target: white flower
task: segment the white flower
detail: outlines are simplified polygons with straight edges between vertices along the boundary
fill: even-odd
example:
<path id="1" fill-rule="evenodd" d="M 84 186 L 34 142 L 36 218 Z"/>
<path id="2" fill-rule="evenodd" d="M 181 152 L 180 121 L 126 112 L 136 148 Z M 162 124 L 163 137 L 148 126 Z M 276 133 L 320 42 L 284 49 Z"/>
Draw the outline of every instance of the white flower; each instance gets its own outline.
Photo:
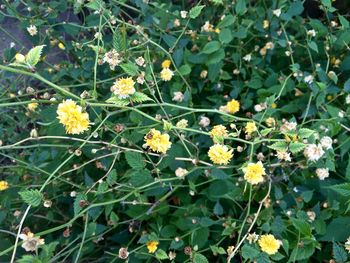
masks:
<path id="1" fill-rule="evenodd" d="M 274 48 L 274 44 L 271 42 L 267 42 L 265 46 L 267 50 L 268 49 L 273 49 Z"/>
<path id="2" fill-rule="evenodd" d="M 27 30 L 30 35 L 33 36 L 37 35 L 38 31 L 36 26 L 34 25 L 29 25 L 31 26 L 27 27 Z"/>
<path id="3" fill-rule="evenodd" d="M 318 168 L 317 170 L 316 168 L 316 173 L 317 177 L 321 180 L 323 180 L 328 177 L 329 177 L 329 169 L 327 168 Z"/>
<path id="4" fill-rule="evenodd" d="M 185 19 L 187 16 L 188 12 L 183 10 L 181 11 L 180 12 L 181 18 Z"/>
<path id="5" fill-rule="evenodd" d="M 314 221 L 316 217 L 316 213 L 313 211 L 307 211 L 307 213 L 309 220 L 307 221 L 311 222 Z"/>
<path id="6" fill-rule="evenodd" d="M 349 93 L 346 97 L 346 104 L 350 104 L 350 95 Z"/>
<path id="7" fill-rule="evenodd" d="M 317 161 L 323 156 L 325 152 L 323 150 L 321 145 L 311 144 L 310 144 L 305 148 L 304 153 L 304 154 L 309 161 Z"/>
<path id="8" fill-rule="evenodd" d="M 143 84 L 144 84 L 145 80 L 145 73 L 143 70 L 138 76 L 136 80 L 138 82 L 136 83 Z"/>
<path id="9" fill-rule="evenodd" d="M 282 160 L 290 162 L 291 160 L 290 153 L 286 151 L 278 151 L 277 150 L 276 155 L 279 160 Z"/>
<path id="10" fill-rule="evenodd" d="M 176 169 L 175 174 L 176 176 L 182 179 L 183 179 L 188 172 L 186 169 L 180 167 Z"/>
<path id="11" fill-rule="evenodd" d="M 254 106 L 254 110 L 257 112 L 260 112 L 267 108 L 267 104 L 265 103 L 261 103 L 259 104 L 258 104 Z"/>
<path id="12" fill-rule="evenodd" d="M 208 117 L 202 116 L 200 118 L 199 125 L 204 128 L 210 125 L 210 119 Z"/>
<path id="13" fill-rule="evenodd" d="M 281 9 L 275 9 L 274 11 L 273 9 L 273 14 L 278 17 L 281 15 Z"/>
<path id="14" fill-rule="evenodd" d="M 248 54 L 244 56 L 243 59 L 245 61 L 249 62 L 250 61 L 252 57 L 251 54 Z"/>
<path id="15" fill-rule="evenodd" d="M 286 132 L 295 130 L 297 126 L 297 123 L 295 122 L 290 122 L 286 121 L 286 123 L 285 121 L 281 127 L 280 126 L 280 131 L 282 132 Z"/>
<path id="16" fill-rule="evenodd" d="M 174 27 L 179 27 L 181 24 L 179 19 L 175 19 L 173 25 L 174 23 Z"/>
<path id="17" fill-rule="evenodd" d="M 122 61 L 118 52 L 114 49 L 110 50 L 111 51 L 106 52 L 103 58 L 103 62 L 109 64 L 111 70 L 114 70 L 116 66 L 118 66 Z"/>
<path id="18" fill-rule="evenodd" d="M 246 239 L 248 240 L 249 244 L 251 244 L 257 242 L 258 238 L 259 240 L 259 235 L 258 235 L 254 232 L 255 233 L 250 234 L 252 233 L 249 233 Z"/>
<path id="19" fill-rule="evenodd" d="M 307 35 L 314 37 L 316 36 L 316 31 L 312 29 L 312 30 L 307 31 Z"/>
<path id="20" fill-rule="evenodd" d="M 15 43 L 13 42 L 10 43 L 10 48 L 11 48 L 15 47 Z"/>
<path id="21" fill-rule="evenodd" d="M 206 21 L 204 25 L 201 27 L 201 31 L 207 32 L 211 32 L 213 28 L 213 25 L 210 24 L 209 21 Z"/>
<path id="22" fill-rule="evenodd" d="M 144 66 L 145 61 L 143 57 L 139 56 L 141 57 L 138 57 L 135 61 L 138 66 Z"/>
<path id="23" fill-rule="evenodd" d="M 94 38 L 99 39 L 101 40 L 102 38 L 102 34 L 100 32 L 96 32 L 94 35 Z"/>
<path id="24" fill-rule="evenodd" d="M 330 137 L 326 136 L 324 136 L 320 141 L 322 147 L 327 150 L 332 148 L 332 139 Z"/>
<path id="25" fill-rule="evenodd" d="M 314 78 L 312 75 L 309 75 L 304 77 L 304 81 L 308 84 L 311 84 L 313 82 Z"/>
<path id="26" fill-rule="evenodd" d="M 344 118 L 345 114 L 344 111 L 339 111 L 338 115 L 340 118 Z"/>
<path id="27" fill-rule="evenodd" d="M 26 233 L 28 234 L 20 234 L 19 237 L 23 240 L 22 247 L 23 248 L 28 252 L 31 251 L 36 251 L 37 247 L 44 244 L 44 239 L 40 239 L 40 237 L 34 237 L 34 234 L 30 232 Z"/>
<path id="28" fill-rule="evenodd" d="M 178 91 L 173 93 L 174 95 L 172 99 L 172 101 L 181 102 L 182 102 L 184 98 L 184 94 L 182 92 Z"/>

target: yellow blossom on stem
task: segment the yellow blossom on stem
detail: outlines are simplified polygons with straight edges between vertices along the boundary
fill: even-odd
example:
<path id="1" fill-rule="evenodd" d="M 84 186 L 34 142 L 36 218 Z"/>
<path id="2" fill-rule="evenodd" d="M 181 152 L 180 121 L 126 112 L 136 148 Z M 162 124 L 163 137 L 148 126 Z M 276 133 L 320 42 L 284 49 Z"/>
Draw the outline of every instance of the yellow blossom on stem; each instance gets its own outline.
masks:
<path id="1" fill-rule="evenodd" d="M 233 155 L 232 153 L 233 149 L 229 150 L 229 149 L 226 145 L 218 144 L 213 144 L 215 145 L 211 146 L 208 152 L 208 155 L 211 161 L 215 164 L 223 165 L 227 165 L 230 161 Z"/>
<path id="2" fill-rule="evenodd" d="M 79 134 L 89 129 L 89 125 L 90 125 L 88 113 L 84 113 L 81 106 L 77 105 L 73 100 L 69 99 L 68 99 L 59 104 L 57 110 L 58 118 L 61 124 L 65 126 L 66 133 L 71 134 Z"/>
<path id="3" fill-rule="evenodd" d="M 0 181 L 0 191 L 3 191 L 9 188 L 9 185 L 7 181 Z"/>
<path id="4" fill-rule="evenodd" d="M 34 112 L 38 106 L 38 103 L 34 102 L 31 102 L 33 103 L 29 103 L 27 106 L 27 109 L 32 112 Z"/>
<path id="5" fill-rule="evenodd" d="M 171 64 L 171 61 L 168 59 L 167 59 L 163 61 L 162 64 L 162 68 L 164 69 L 165 68 L 169 68 Z"/>
<path id="6" fill-rule="evenodd" d="M 245 127 L 245 133 L 249 135 L 250 135 L 256 131 L 257 131 L 257 128 L 255 122 L 248 122 Z"/>
<path id="7" fill-rule="evenodd" d="M 161 132 L 157 130 L 153 129 L 151 129 L 149 133 L 145 135 L 144 139 L 145 141 L 145 145 L 151 149 L 152 151 L 161 153 L 165 154 L 170 148 L 172 143 L 170 141 L 170 136 L 167 134 L 161 134 Z"/>
<path id="8" fill-rule="evenodd" d="M 270 255 L 273 255 L 277 253 L 279 248 L 280 248 L 280 241 L 276 239 L 273 235 L 269 234 L 265 235 L 263 235 L 259 238 L 258 243 L 262 251 Z"/>
<path id="9" fill-rule="evenodd" d="M 127 77 L 129 78 L 121 78 L 117 79 L 111 88 L 111 91 L 121 99 L 125 99 L 136 92 L 135 87 L 134 88 L 135 83 L 131 77 Z"/>
<path id="10" fill-rule="evenodd" d="M 148 241 L 146 244 L 147 248 L 150 254 L 151 253 L 155 253 L 156 249 L 157 250 L 159 242 L 155 241 Z"/>
<path id="11" fill-rule="evenodd" d="M 172 78 L 174 74 L 173 71 L 168 68 L 162 68 L 164 69 L 160 72 L 161 76 L 161 79 L 164 81 L 170 81 Z"/>
<path id="12" fill-rule="evenodd" d="M 233 99 L 226 104 L 226 109 L 228 113 L 233 114 L 239 111 L 240 109 L 240 105 L 239 101 L 238 101 L 234 99 Z"/>
<path id="13" fill-rule="evenodd" d="M 260 161 L 256 163 L 250 163 L 244 168 L 243 169 L 244 175 L 244 179 L 249 183 L 253 185 L 260 183 L 264 181 L 264 177 L 262 176 L 266 175 L 265 169 L 261 161 Z"/>

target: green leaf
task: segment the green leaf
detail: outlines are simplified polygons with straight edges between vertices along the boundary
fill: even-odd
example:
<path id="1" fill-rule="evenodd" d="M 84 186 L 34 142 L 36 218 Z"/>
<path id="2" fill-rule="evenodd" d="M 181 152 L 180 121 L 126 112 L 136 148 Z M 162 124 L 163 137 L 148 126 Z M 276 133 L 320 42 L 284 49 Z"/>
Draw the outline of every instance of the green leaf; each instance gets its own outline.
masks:
<path id="1" fill-rule="evenodd" d="M 145 101 L 153 101 L 152 99 L 145 94 L 140 92 L 136 92 L 130 96 L 130 100 L 133 102 L 137 103 L 141 103 Z"/>
<path id="2" fill-rule="evenodd" d="M 193 19 L 197 18 L 200 14 L 202 10 L 205 6 L 206 5 L 199 5 L 197 6 L 196 6 L 192 8 L 191 9 L 189 12 L 189 16 L 192 20 Z"/>
<path id="3" fill-rule="evenodd" d="M 337 242 L 333 242 L 333 253 L 334 259 L 335 259 L 337 263 L 343 263 L 347 261 L 348 257 L 346 252 L 344 248 L 336 243 Z"/>
<path id="4" fill-rule="evenodd" d="M 29 65 L 33 67 L 39 62 L 41 55 L 43 49 L 45 45 L 40 45 L 35 47 L 30 50 L 29 51 L 25 57 L 25 62 L 29 64 Z"/>
<path id="5" fill-rule="evenodd" d="M 193 263 L 209 263 L 208 259 L 203 255 L 199 253 L 195 253 L 194 257 L 193 258 Z"/>
<path id="6" fill-rule="evenodd" d="M 235 7 L 235 10 L 238 15 L 240 15 L 244 14 L 247 10 L 246 4 L 246 0 L 238 0 Z"/>
<path id="7" fill-rule="evenodd" d="M 346 196 L 350 196 L 350 183 L 342 183 L 344 184 L 340 184 L 329 186 L 328 188 L 336 192 L 341 195 Z"/>
<path id="8" fill-rule="evenodd" d="M 17 260 L 16 262 L 19 263 L 44 263 L 35 256 L 31 255 L 25 255 L 23 256 L 22 257 L 22 258 Z"/>
<path id="9" fill-rule="evenodd" d="M 55 241 L 57 242 L 52 242 L 46 245 L 42 246 L 42 249 L 40 255 L 40 259 L 44 262 L 49 262 L 52 258 L 54 254 L 54 252 L 56 248 L 59 243 L 59 242 Z"/>
<path id="10" fill-rule="evenodd" d="M 134 152 L 128 151 L 130 152 L 125 152 L 125 157 L 127 162 L 132 168 L 137 169 L 143 169 L 145 166 L 145 161 L 141 153 L 135 152 Z"/>
<path id="11" fill-rule="evenodd" d="M 156 258 L 160 260 L 163 260 L 168 259 L 168 255 L 167 254 L 164 250 L 160 249 L 157 249 L 156 253 L 155 254 Z"/>
<path id="12" fill-rule="evenodd" d="M 348 160 L 348 161 L 346 169 L 346 179 L 350 181 L 350 154 Z"/>
<path id="13" fill-rule="evenodd" d="M 291 142 L 289 146 L 289 150 L 294 154 L 295 154 L 303 150 L 307 145 L 303 143 L 297 142 Z"/>
<path id="14" fill-rule="evenodd" d="M 286 151 L 288 146 L 286 142 L 282 141 L 280 142 L 276 142 L 269 146 L 268 147 L 268 148 L 278 151 Z"/>
<path id="15" fill-rule="evenodd" d="M 311 228 L 309 224 L 304 220 L 300 219 L 293 218 L 291 219 L 294 226 L 299 232 L 308 237 L 312 236 L 311 235 Z"/>
<path id="16" fill-rule="evenodd" d="M 204 47 L 202 51 L 202 53 L 206 54 L 210 54 L 215 52 L 215 51 L 219 50 L 221 46 L 220 42 L 216 41 L 212 41 L 208 43 L 204 46 Z"/>
<path id="17" fill-rule="evenodd" d="M 249 259 L 253 260 L 254 259 L 259 255 L 260 251 L 256 249 L 256 248 L 246 244 L 242 247 L 242 257 L 245 259 Z"/>
<path id="18" fill-rule="evenodd" d="M 115 169 L 113 169 L 108 175 L 106 181 L 108 184 L 109 185 L 111 186 L 115 184 L 117 180 L 117 174 Z"/>
<path id="19" fill-rule="evenodd" d="M 308 46 L 313 50 L 318 53 L 318 48 L 317 44 L 313 41 L 312 41 L 308 43 Z"/>
<path id="20" fill-rule="evenodd" d="M 123 70 L 124 72 L 130 76 L 134 76 L 138 74 L 138 68 L 135 64 L 129 63 L 123 63 L 125 64 L 121 64 L 120 66 Z"/>
<path id="21" fill-rule="evenodd" d="M 37 190 L 28 190 L 20 192 L 19 193 L 19 194 L 25 203 L 34 207 L 36 207 L 40 205 L 43 199 L 43 194 Z"/>
<path id="22" fill-rule="evenodd" d="M 125 52 L 127 47 L 126 35 L 124 30 L 122 31 L 120 31 L 119 29 L 115 31 L 113 35 L 113 47 L 116 51 L 121 52 Z"/>
<path id="23" fill-rule="evenodd" d="M 305 128 L 301 128 L 298 133 L 299 137 L 303 139 L 306 138 L 308 138 L 316 132 L 310 129 Z"/>
<path id="24" fill-rule="evenodd" d="M 120 99 L 116 96 L 112 96 L 112 97 L 105 101 L 108 103 L 112 103 L 118 106 L 123 107 L 127 106 L 130 102 L 128 99 Z"/>

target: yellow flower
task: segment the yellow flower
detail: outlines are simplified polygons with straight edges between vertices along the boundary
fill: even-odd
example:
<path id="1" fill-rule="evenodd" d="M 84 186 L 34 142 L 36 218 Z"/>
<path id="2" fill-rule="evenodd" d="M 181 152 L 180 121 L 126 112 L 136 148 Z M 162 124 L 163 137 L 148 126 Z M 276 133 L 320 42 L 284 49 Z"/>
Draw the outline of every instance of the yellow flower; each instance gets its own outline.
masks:
<path id="1" fill-rule="evenodd" d="M 3 191 L 9 188 L 8 182 L 4 181 L 0 181 L 0 191 Z"/>
<path id="2" fill-rule="evenodd" d="M 58 45 L 58 46 L 61 50 L 65 50 L 65 46 L 61 41 Z"/>
<path id="3" fill-rule="evenodd" d="M 276 103 L 272 103 L 271 106 L 272 109 L 276 109 L 277 108 L 277 104 Z"/>
<path id="4" fill-rule="evenodd" d="M 170 81 L 172 78 L 174 74 L 173 71 L 168 68 L 163 68 L 161 72 L 160 71 L 161 77 L 161 79 L 164 81 Z"/>
<path id="5" fill-rule="evenodd" d="M 27 105 L 27 109 L 30 111 L 34 112 L 38 106 L 38 103 L 34 102 L 31 102 L 33 103 L 30 103 Z"/>
<path id="6" fill-rule="evenodd" d="M 256 163 L 250 163 L 244 168 L 243 169 L 244 175 L 244 179 L 248 181 L 248 183 L 252 184 L 253 185 L 263 182 L 264 178 L 264 177 L 262 176 L 266 174 L 265 169 L 261 161 L 260 161 Z"/>
<path id="7" fill-rule="evenodd" d="M 82 110 L 82 107 L 77 105 L 73 100 L 69 99 L 68 99 L 59 104 L 57 110 L 58 118 L 61 124 L 65 126 L 66 133 L 71 134 L 78 134 L 82 133 L 87 130 L 88 130 L 90 122 L 89 123 L 89 118 L 88 113 L 84 113 Z"/>
<path id="8" fill-rule="evenodd" d="M 226 145 L 218 144 L 213 144 L 215 145 L 211 146 L 208 152 L 208 155 L 211 161 L 215 164 L 223 165 L 227 165 L 230 161 L 233 155 L 232 153 L 233 149 L 229 150 L 227 146 Z"/>
<path id="9" fill-rule="evenodd" d="M 147 146 L 153 151 L 161 153 L 166 153 L 170 148 L 172 143 L 170 142 L 170 138 L 168 134 L 161 134 L 161 132 L 157 130 L 153 129 L 151 129 L 148 134 L 146 134 L 144 138 L 145 142 L 146 147 Z"/>
<path id="10" fill-rule="evenodd" d="M 238 101 L 234 99 L 233 99 L 227 103 L 226 108 L 227 112 L 233 114 L 239 111 L 240 107 L 240 105 L 239 101 Z"/>
<path id="11" fill-rule="evenodd" d="M 25 56 L 19 53 L 18 52 L 15 56 L 15 59 L 17 63 L 23 63 L 25 60 Z"/>
<path id="12" fill-rule="evenodd" d="M 280 243 L 273 235 L 269 234 L 267 235 L 263 235 L 259 238 L 258 243 L 262 251 L 270 255 L 276 254 L 277 253 L 279 248 L 280 248 Z"/>
<path id="13" fill-rule="evenodd" d="M 131 95 L 135 93 L 136 91 L 134 87 L 135 83 L 131 77 L 127 77 L 129 78 L 120 78 L 116 80 L 114 84 L 111 88 L 111 91 L 121 99 L 123 99 L 127 98 Z"/>
<path id="14" fill-rule="evenodd" d="M 209 133 L 211 138 L 215 139 L 215 137 L 222 137 L 222 138 L 227 136 L 228 134 L 226 127 L 222 125 L 217 125 L 213 127 L 213 128 Z"/>
<path id="15" fill-rule="evenodd" d="M 159 242 L 155 241 L 149 241 L 145 244 L 147 245 L 147 250 L 148 248 L 149 253 L 153 253 L 157 250 Z"/>
<path id="16" fill-rule="evenodd" d="M 250 135 L 254 132 L 257 131 L 257 126 L 256 128 L 255 122 L 248 122 L 245 127 L 245 133 L 249 135 Z"/>
<path id="17" fill-rule="evenodd" d="M 171 61 L 168 59 L 167 59 L 163 61 L 162 64 L 162 68 L 164 69 L 165 68 L 169 68 L 171 64 Z"/>
<path id="18" fill-rule="evenodd" d="M 218 34 L 222 31 L 218 28 L 217 27 L 214 31 L 216 32 L 214 33 L 218 33 Z"/>

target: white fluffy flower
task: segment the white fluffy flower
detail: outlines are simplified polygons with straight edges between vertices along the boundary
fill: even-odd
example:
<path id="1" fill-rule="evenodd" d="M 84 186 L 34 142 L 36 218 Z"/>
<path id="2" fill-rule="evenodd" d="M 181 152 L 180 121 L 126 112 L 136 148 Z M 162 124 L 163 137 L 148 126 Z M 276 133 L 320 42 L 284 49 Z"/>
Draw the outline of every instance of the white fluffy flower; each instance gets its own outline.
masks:
<path id="1" fill-rule="evenodd" d="M 210 125 L 210 119 L 208 117 L 202 116 L 200 118 L 199 125 L 204 128 Z"/>
<path id="2" fill-rule="evenodd" d="M 273 9 L 273 14 L 278 17 L 281 15 L 281 9 L 275 9 L 274 11 Z"/>
<path id="3" fill-rule="evenodd" d="M 27 30 L 30 35 L 33 36 L 37 35 L 38 31 L 36 26 L 34 25 L 29 25 L 31 26 L 27 27 Z"/>
<path id="4" fill-rule="evenodd" d="M 176 92 L 174 92 L 173 95 L 174 95 L 172 99 L 172 101 L 181 102 L 182 102 L 184 98 L 184 94 L 182 92 L 178 91 Z"/>
<path id="5" fill-rule="evenodd" d="M 332 148 L 332 139 L 330 137 L 326 136 L 324 136 L 320 141 L 322 147 L 327 150 Z"/>
<path id="6" fill-rule="evenodd" d="M 279 160 L 282 160 L 290 162 L 291 160 L 290 153 L 286 151 L 277 151 L 276 155 Z"/>
<path id="7" fill-rule="evenodd" d="M 180 167 L 176 169 L 175 174 L 176 176 L 183 179 L 188 172 L 186 169 Z"/>
<path id="8" fill-rule="evenodd" d="M 307 84 L 311 84 L 313 82 L 314 78 L 312 75 L 309 75 L 305 77 L 304 80 Z"/>
<path id="9" fill-rule="evenodd" d="M 350 104 L 350 95 L 349 93 L 346 97 L 346 104 Z"/>
<path id="10" fill-rule="evenodd" d="M 144 66 L 145 61 L 143 57 L 139 56 L 141 57 L 138 57 L 135 61 L 138 66 Z"/>
<path id="11" fill-rule="evenodd" d="M 244 56 L 243 59 L 245 61 L 249 62 L 250 61 L 252 57 L 251 54 L 248 54 Z"/>
<path id="12" fill-rule="evenodd" d="M 307 33 L 307 35 L 314 37 L 316 36 L 316 32 L 313 28 L 312 30 L 308 30 Z"/>
<path id="13" fill-rule="evenodd" d="M 44 239 L 40 239 L 40 237 L 35 237 L 33 233 L 29 232 L 25 234 L 20 234 L 19 237 L 23 240 L 22 247 L 23 248 L 28 252 L 32 251 L 36 251 L 37 247 L 44 244 Z"/>
<path id="14" fill-rule="evenodd" d="M 187 16 L 188 12 L 183 10 L 181 11 L 180 12 L 181 18 L 185 19 Z"/>
<path id="15" fill-rule="evenodd" d="M 114 70 L 116 66 L 118 66 L 122 61 L 118 52 L 114 49 L 110 50 L 111 51 L 106 52 L 103 58 L 103 62 L 109 64 L 111 70 Z"/>
<path id="16" fill-rule="evenodd" d="M 318 168 L 317 170 L 316 168 L 316 173 L 317 177 L 321 180 L 323 180 L 328 177 L 329 177 L 329 169 L 327 168 Z"/>
<path id="17" fill-rule="evenodd" d="M 314 161 L 314 162 L 319 160 L 324 154 L 325 153 L 321 145 L 311 144 L 310 144 L 305 148 L 304 153 L 304 154 L 309 161 Z"/>

